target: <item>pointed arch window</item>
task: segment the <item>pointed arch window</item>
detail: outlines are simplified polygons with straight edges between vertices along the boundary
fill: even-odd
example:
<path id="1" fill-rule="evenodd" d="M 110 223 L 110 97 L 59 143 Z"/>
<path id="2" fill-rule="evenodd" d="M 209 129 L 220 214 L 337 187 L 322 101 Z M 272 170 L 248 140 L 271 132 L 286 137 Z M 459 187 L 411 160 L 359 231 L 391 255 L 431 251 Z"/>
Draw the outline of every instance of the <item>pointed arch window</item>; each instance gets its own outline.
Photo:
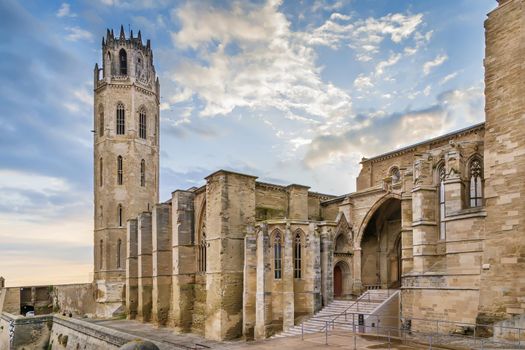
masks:
<path id="1" fill-rule="evenodd" d="M 119 71 L 120 75 L 127 75 L 127 54 L 125 50 L 123 49 L 122 48 L 119 52 L 119 65 L 120 69 Z"/>
<path id="2" fill-rule="evenodd" d="M 103 240 L 100 240 L 99 245 L 99 268 L 102 269 L 103 267 Z"/>
<path id="3" fill-rule="evenodd" d="M 118 239 L 117 244 L 117 268 L 121 268 L 121 256 L 122 244 L 122 240 L 120 239 Z"/>
<path id="4" fill-rule="evenodd" d="M 141 109 L 139 113 L 139 137 L 143 139 L 146 139 L 147 131 L 147 122 L 146 113 L 145 109 Z"/>
<path id="5" fill-rule="evenodd" d="M 99 137 L 105 136 L 104 135 L 104 124 L 105 126 L 104 117 L 104 111 L 102 106 L 103 105 L 99 106 Z"/>
<path id="6" fill-rule="evenodd" d="M 278 232 L 275 234 L 274 241 L 274 278 L 277 279 L 281 279 L 282 277 L 282 245 L 281 234 L 282 233 Z"/>
<path id="7" fill-rule="evenodd" d="M 122 185 L 123 183 L 123 160 L 122 156 L 119 155 L 117 158 L 117 181 L 118 185 Z"/>
<path id="8" fill-rule="evenodd" d="M 207 253 L 206 230 L 206 217 L 205 206 L 203 206 L 201 217 L 201 221 L 200 226 L 198 240 L 199 238 L 198 247 L 198 272 L 206 272 L 207 262 Z"/>
<path id="9" fill-rule="evenodd" d="M 480 159 L 476 157 L 471 160 L 469 167 L 469 176 L 470 180 L 469 189 L 470 207 L 479 207 L 483 205 L 482 183 L 483 177 L 483 172 L 482 163 Z"/>
<path id="10" fill-rule="evenodd" d="M 302 276 L 302 249 L 301 242 L 302 244 L 301 236 L 300 232 L 296 232 L 294 240 L 294 278 L 300 279 Z"/>
<path id="11" fill-rule="evenodd" d="M 143 188 L 145 185 L 146 180 L 145 177 L 145 160 L 143 159 L 141 160 L 140 171 L 140 183 Z"/>
<path id="12" fill-rule="evenodd" d="M 446 224 L 444 220 L 446 215 L 445 206 L 445 183 L 444 185 L 446 173 L 444 163 L 438 168 L 439 182 L 439 196 L 438 194 L 439 200 L 439 235 L 440 239 L 446 239 Z"/>
<path id="13" fill-rule="evenodd" d="M 102 187 L 103 185 L 103 160 L 102 156 L 99 160 L 99 186 Z"/>
<path id="14" fill-rule="evenodd" d="M 119 204 L 118 207 L 118 226 L 121 227 L 123 226 L 123 208 L 121 204 Z"/>
<path id="15" fill-rule="evenodd" d="M 124 135 L 125 133 L 125 109 L 123 104 L 122 103 L 118 103 L 116 111 L 116 129 L 117 135 Z"/>

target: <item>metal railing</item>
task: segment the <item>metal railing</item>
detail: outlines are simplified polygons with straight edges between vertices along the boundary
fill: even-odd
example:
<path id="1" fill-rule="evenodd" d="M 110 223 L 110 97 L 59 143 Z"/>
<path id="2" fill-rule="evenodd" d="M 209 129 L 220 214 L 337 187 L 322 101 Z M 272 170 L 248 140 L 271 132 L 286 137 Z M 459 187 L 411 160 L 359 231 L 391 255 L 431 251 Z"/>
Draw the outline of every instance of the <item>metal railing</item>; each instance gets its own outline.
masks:
<path id="1" fill-rule="evenodd" d="M 368 319 L 360 318 L 361 313 L 345 313 L 352 316 L 351 321 L 326 320 L 324 326 L 318 331 L 309 334 L 324 333 L 326 346 L 327 345 L 330 332 L 334 333 L 336 325 L 343 329 L 337 336 L 344 336 L 349 334 L 354 337 L 354 349 L 356 349 L 357 336 L 361 335 L 374 336 L 388 340 L 389 350 L 393 340 L 405 343 L 410 342 L 427 344 L 429 349 L 439 345 L 450 345 L 461 348 L 488 350 L 489 349 L 523 349 L 522 336 L 525 330 L 524 328 L 494 325 L 471 323 L 409 317 L 401 317 L 386 315 L 367 315 Z M 390 320 L 399 326 L 381 326 L 381 320 Z M 510 339 L 502 339 L 494 337 L 498 330 L 500 334 L 506 334 Z M 304 340 L 304 321 L 301 325 L 301 339 Z M 322 317 L 332 317 L 340 314 L 322 315 Z M 456 331 L 462 330 L 462 334 Z M 375 318 L 377 322 L 372 322 Z"/>

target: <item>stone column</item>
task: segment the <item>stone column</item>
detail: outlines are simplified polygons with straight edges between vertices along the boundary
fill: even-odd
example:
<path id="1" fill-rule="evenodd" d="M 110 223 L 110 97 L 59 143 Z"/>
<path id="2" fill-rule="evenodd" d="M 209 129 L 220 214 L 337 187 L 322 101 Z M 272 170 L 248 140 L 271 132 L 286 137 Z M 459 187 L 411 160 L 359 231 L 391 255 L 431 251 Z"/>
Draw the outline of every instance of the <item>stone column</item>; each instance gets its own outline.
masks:
<path id="1" fill-rule="evenodd" d="M 412 194 L 413 182 L 412 169 L 409 170 L 403 169 L 401 201 L 401 272 L 401 276 L 408 274 L 413 271 L 413 238 L 412 225 L 413 221 L 412 208 Z"/>
<path id="2" fill-rule="evenodd" d="M 194 299 L 194 289 L 196 266 L 195 248 L 193 244 L 194 240 L 194 198 L 195 196 L 193 192 L 178 190 L 172 193 L 172 242 L 173 246 L 172 251 L 173 266 L 172 287 L 172 322 L 175 329 L 186 332 L 191 330 L 192 322 L 192 313 L 188 311 L 193 309 Z"/>
<path id="3" fill-rule="evenodd" d="M 293 235 L 289 223 L 287 223 L 284 235 L 284 244 L 282 257 L 283 265 L 282 283 L 283 287 L 283 295 L 282 299 L 283 303 L 283 330 L 285 331 L 294 326 L 294 273 L 293 256 L 294 258 L 293 249 Z"/>
<path id="4" fill-rule="evenodd" d="M 439 237 L 436 214 L 437 198 L 436 187 L 433 183 L 432 162 L 428 154 L 423 156 L 414 163 L 414 187 L 412 191 L 413 247 L 413 272 L 421 274 L 428 270 L 436 261 L 436 244 Z"/>
<path id="5" fill-rule="evenodd" d="M 331 238 L 328 232 L 324 231 L 321 235 L 321 269 L 322 285 L 323 303 L 325 306 L 333 301 L 333 246 Z"/>
<path id="6" fill-rule="evenodd" d="M 242 334 L 242 310 L 244 253 L 244 239 L 249 226 L 255 225 L 255 177 L 221 170 L 206 177 L 206 203 L 207 239 L 208 243 L 206 280 L 207 284 L 205 336 L 210 339 L 217 340 L 225 340 L 239 338 Z"/>
<path id="7" fill-rule="evenodd" d="M 152 216 L 152 231 L 153 235 L 152 242 L 153 264 L 152 320 L 160 325 L 167 325 L 170 314 L 172 271 L 171 210 L 171 205 L 164 203 L 154 205 Z"/>
<path id="8" fill-rule="evenodd" d="M 151 320 L 152 298 L 152 237 L 151 214 L 150 212 L 144 212 L 138 215 L 138 306 L 137 319 L 147 323 Z"/>
<path id="9" fill-rule="evenodd" d="M 251 227 L 244 241 L 244 270 L 243 293 L 243 335 L 246 340 L 254 340 L 254 330 L 256 318 L 257 273 L 257 247 L 256 234 Z"/>
<path id="10" fill-rule="evenodd" d="M 306 234 L 309 235 L 310 246 L 306 245 L 305 255 L 308 259 L 306 273 L 311 273 L 312 278 L 310 279 L 308 275 L 305 276 L 312 282 L 313 299 L 313 308 L 311 311 L 312 314 L 316 312 L 322 308 L 323 301 L 322 286 L 321 257 L 320 237 L 315 223 L 309 223 L 309 232 Z"/>
<path id="11" fill-rule="evenodd" d="M 463 181 L 461 177 L 461 170 L 464 166 L 462 156 L 458 145 L 453 144 L 451 149 L 445 154 L 446 168 L 445 195 L 445 211 L 447 215 L 452 215 L 460 213 L 465 206 L 464 203 L 464 188 Z"/>
<path id="12" fill-rule="evenodd" d="M 126 313 L 128 319 L 135 319 L 137 314 L 138 296 L 138 257 L 137 259 L 138 251 L 138 223 L 137 219 L 131 219 L 127 221 L 127 246 L 126 269 Z"/>
<path id="13" fill-rule="evenodd" d="M 362 251 L 360 247 L 354 247 L 353 264 L 353 273 L 354 277 L 353 288 L 353 294 L 358 295 L 360 295 L 362 291 L 363 286 L 362 285 L 361 275 L 362 269 L 361 270 Z"/>
<path id="14" fill-rule="evenodd" d="M 267 225 L 263 224 L 257 236 L 256 241 L 257 248 L 256 249 L 257 264 L 256 277 L 256 317 L 255 330 L 254 332 L 256 340 L 264 339 L 268 336 L 271 329 L 272 317 L 272 295 L 271 288 L 272 282 L 271 253 L 270 242 Z"/>

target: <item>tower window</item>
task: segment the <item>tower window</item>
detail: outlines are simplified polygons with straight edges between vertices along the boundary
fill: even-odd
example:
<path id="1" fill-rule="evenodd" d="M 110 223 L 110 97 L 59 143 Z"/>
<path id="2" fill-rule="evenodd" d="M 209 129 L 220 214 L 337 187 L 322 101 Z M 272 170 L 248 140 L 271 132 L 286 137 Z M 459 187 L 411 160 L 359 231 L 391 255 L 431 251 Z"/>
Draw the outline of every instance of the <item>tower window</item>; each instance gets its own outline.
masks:
<path id="1" fill-rule="evenodd" d="M 444 220 L 445 218 L 445 186 L 444 182 L 446 173 L 444 164 L 438 168 L 439 180 L 439 235 L 440 239 L 446 239 L 446 224 Z"/>
<path id="2" fill-rule="evenodd" d="M 143 159 L 141 160 L 140 171 L 140 182 L 142 187 L 146 186 L 145 185 L 145 160 Z"/>
<path id="3" fill-rule="evenodd" d="M 146 139 L 147 132 L 146 134 L 147 129 L 147 125 L 146 112 L 144 109 L 141 109 L 139 115 L 139 137 L 143 139 Z"/>
<path id="4" fill-rule="evenodd" d="M 116 130 L 118 135 L 124 135 L 125 133 L 125 111 L 124 106 L 122 103 L 118 103 L 116 113 Z"/>
<path id="5" fill-rule="evenodd" d="M 206 234 L 204 230 L 202 230 L 199 245 L 199 252 L 198 267 L 198 271 L 201 272 L 206 272 L 207 251 Z"/>
<path id="6" fill-rule="evenodd" d="M 100 158 L 99 161 L 99 186 L 103 187 L 103 158 Z"/>
<path id="7" fill-rule="evenodd" d="M 478 207 L 482 206 L 483 199 L 482 188 L 482 175 L 483 173 L 481 160 L 478 158 L 474 158 L 470 163 L 469 170 L 470 184 L 469 189 L 470 199 L 470 207 Z"/>
<path id="8" fill-rule="evenodd" d="M 118 185 L 122 185 L 123 183 L 123 161 L 122 156 L 119 155 L 117 159 L 117 181 Z"/>
<path id="9" fill-rule="evenodd" d="M 122 240 L 120 239 L 118 239 L 117 244 L 117 268 L 121 268 L 121 258 Z"/>
<path id="10" fill-rule="evenodd" d="M 300 232 L 297 232 L 295 236 L 294 243 L 294 278 L 301 278 L 302 266 L 302 253 L 301 248 L 302 250 L 301 243 L 301 236 Z"/>
<path id="11" fill-rule="evenodd" d="M 277 232 L 274 239 L 274 278 L 277 279 L 281 279 L 282 275 L 282 247 L 281 236 L 280 232 Z"/>
<path id="12" fill-rule="evenodd" d="M 119 52 L 119 55 L 120 75 L 127 75 L 127 54 L 125 50 L 123 49 L 122 48 Z"/>
<path id="13" fill-rule="evenodd" d="M 105 136 L 104 135 L 104 114 L 103 107 L 101 106 L 98 108 L 100 109 L 99 114 L 99 137 Z"/>
<path id="14" fill-rule="evenodd" d="M 99 247 L 99 268 L 102 269 L 103 267 L 103 240 L 100 240 Z"/>
<path id="15" fill-rule="evenodd" d="M 119 204 L 118 207 L 118 226 L 121 227 L 123 226 L 123 209 L 121 204 Z"/>

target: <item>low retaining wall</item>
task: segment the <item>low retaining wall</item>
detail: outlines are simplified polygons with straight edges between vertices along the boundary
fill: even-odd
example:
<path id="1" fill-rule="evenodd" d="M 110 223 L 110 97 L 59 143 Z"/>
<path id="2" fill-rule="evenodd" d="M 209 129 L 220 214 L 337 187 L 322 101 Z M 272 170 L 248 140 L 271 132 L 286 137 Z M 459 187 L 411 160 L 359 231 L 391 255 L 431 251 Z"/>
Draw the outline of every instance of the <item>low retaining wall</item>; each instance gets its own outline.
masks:
<path id="1" fill-rule="evenodd" d="M 53 321 L 53 316 L 49 315 L 33 317 L 26 317 L 14 315 L 4 312 L 0 316 L 0 349 L 22 350 L 23 349 L 47 349 L 48 347 Z"/>

